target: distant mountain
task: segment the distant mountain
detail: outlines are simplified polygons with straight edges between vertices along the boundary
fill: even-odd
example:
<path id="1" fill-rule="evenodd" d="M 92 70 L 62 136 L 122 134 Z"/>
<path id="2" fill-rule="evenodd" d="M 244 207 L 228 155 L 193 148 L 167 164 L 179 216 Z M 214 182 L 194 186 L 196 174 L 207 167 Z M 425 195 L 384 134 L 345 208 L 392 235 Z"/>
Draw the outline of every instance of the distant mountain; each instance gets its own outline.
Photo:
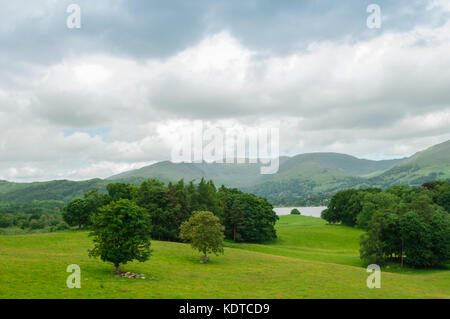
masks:
<path id="1" fill-rule="evenodd" d="M 203 177 L 207 179 L 212 179 L 218 185 L 222 184 L 231 185 L 236 187 L 244 185 L 250 185 L 260 181 L 261 179 L 259 164 L 229 164 L 205 163 L 173 163 L 168 161 L 164 161 L 135 170 L 110 177 L 108 180 L 125 179 L 137 177 L 154 178 L 167 182 L 172 181 L 177 181 L 183 178 L 188 182 L 192 180 L 198 181 Z"/>
<path id="2" fill-rule="evenodd" d="M 325 183 L 323 182 L 345 179 L 349 177 L 362 177 L 366 175 L 390 168 L 406 159 L 376 161 L 363 159 L 359 159 L 355 157 L 344 154 L 334 153 L 310 153 L 298 155 L 288 159 L 281 165 L 277 174 L 270 176 L 270 181 L 281 181 L 298 178 L 301 179 L 310 179 L 316 182 Z"/>
<path id="3" fill-rule="evenodd" d="M 23 183 L 17 183 L 0 180 L 0 201 L 11 202 L 17 202 L 24 203 L 36 200 L 55 200 L 67 202 L 76 197 L 81 197 L 86 193 L 92 189 L 97 189 L 103 192 L 106 192 L 106 187 L 111 181 L 100 179 L 99 178 L 83 181 L 78 181 L 60 180 L 43 182 Z M 131 178 L 124 180 L 119 179 L 114 182 L 123 182 L 135 184 L 140 184 L 145 178 Z"/>
<path id="4" fill-rule="evenodd" d="M 45 200 L 49 199 L 67 201 L 77 196 L 81 196 L 90 189 L 95 188 L 105 192 L 107 183 L 116 182 L 124 182 L 138 185 L 147 178 L 156 178 L 166 182 L 183 179 L 187 182 L 194 180 L 198 182 L 201 178 L 212 179 L 217 186 L 223 184 L 229 187 L 234 187 L 263 196 L 276 205 L 310 205 L 325 204 L 332 194 L 342 189 L 369 187 L 388 187 L 392 185 L 402 185 L 415 186 L 434 179 L 445 180 L 450 179 L 450 140 L 417 153 L 409 158 L 378 161 L 362 159 L 340 153 L 316 153 L 302 154 L 292 157 L 281 157 L 278 174 L 260 175 L 260 164 L 177 163 L 165 161 L 110 177 L 106 180 L 98 179 L 78 182 L 70 181 L 56 181 L 37 183 L 15 183 L 0 181 L 0 201 L 19 202 L 28 202 L 34 200 Z"/>
<path id="5" fill-rule="evenodd" d="M 68 201 L 75 197 L 80 196 L 92 189 L 95 188 L 102 190 L 106 190 L 106 184 L 104 180 L 98 179 L 94 179 L 90 180 L 77 182 L 75 181 L 62 180 L 45 182 L 23 183 L 15 183 L 4 181 L 0 181 L 0 200 L 10 202 L 30 202 L 34 200 L 53 200 Z"/>
<path id="6" fill-rule="evenodd" d="M 269 175 L 261 175 L 260 170 L 261 164 L 235 164 L 199 163 L 174 163 L 167 161 L 158 163 L 135 170 L 122 173 L 108 178 L 110 181 L 119 178 L 124 179 L 134 177 L 156 178 L 165 181 L 177 181 L 183 178 L 187 181 L 194 180 L 199 180 L 203 177 L 207 179 L 212 179 L 218 185 L 224 184 L 233 187 L 238 187 L 249 186 L 273 180 L 282 180 L 294 178 L 307 178 L 320 179 L 320 175 L 327 175 L 326 177 L 342 178 L 349 175 L 360 176 L 368 174 L 389 168 L 405 159 L 382 161 L 376 161 L 361 159 L 348 155 L 336 153 L 312 153 L 308 154 L 303 154 L 292 157 L 280 157 L 280 166 L 277 174 Z"/>
<path id="7" fill-rule="evenodd" d="M 443 143 L 435 145 L 423 151 L 417 153 L 405 160 L 393 166 L 393 167 L 370 178 L 370 183 L 381 187 L 393 185 L 409 185 L 411 186 L 420 185 L 427 181 L 434 180 L 446 180 L 450 179 L 450 140 Z"/>

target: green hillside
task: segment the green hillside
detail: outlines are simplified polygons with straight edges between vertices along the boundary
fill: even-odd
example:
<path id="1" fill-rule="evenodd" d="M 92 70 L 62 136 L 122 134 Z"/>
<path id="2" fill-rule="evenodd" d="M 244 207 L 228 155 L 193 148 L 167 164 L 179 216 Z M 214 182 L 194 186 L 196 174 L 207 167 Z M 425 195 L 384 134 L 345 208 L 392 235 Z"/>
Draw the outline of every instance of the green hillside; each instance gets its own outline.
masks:
<path id="1" fill-rule="evenodd" d="M 276 205 L 296 206 L 326 204 L 329 197 L 338 191 L 350 188 L 387 187 L 395 185 L 418 186 L 428 181 L 437 180 L 446 180 L 450 178 L 450 140 L 418 153 L 406 159 L 383 161 L 370 161 L 357 159 L 346 155 L 331 153 L 305 154 L 296 156 L 281 166 L 278 174 L 272 176 L 271 179 L 259 184 L 244 188 L 248 192 L 263 196 Z"/>
<path id="2" fill-rule="evenodd" d="M 124 182 L 138 185 L 147 178 L 156 178 L 166 182 L 183 179 L 187 182 L 194 180 L 198 182 L 201 178 L 212 179 L 217 186 L 223 184 L 229 187 L 236 187 L 266 198 L 276 205 L 297 206 L 326 204 L 328 199 L 336 192 L 347 188 L 386 187 L 397 185 L 416 186 L 428 181 L 450 179 L 450 140 L 420 152 L 406 159 L 378 161 L 366 160 L 343 154 L 333 153 L 319 153 L 303 154 L 292 157 L 281 157 L 278 174 L 260 175 L 260 164 L 175 163 L 166 161 L 110 177 L 105 180 L 95 179 L 81 182 L 65 181 L 55 181 L 39 183 L 12 183 L 0 180 L 0 201 L 27 202 L 34 200 L 58 200 L 67 201 L 86 192 L 92 188 L 105 189 L 109 182 Z"/>
<path id="3" fill-rule="evenodd" d="M 56 200 L 67 201 L 77 196 L 81 196 L 93 188 L 105 189 L 106 185 L 104 181 L 100 179 L 93 179 L 91 180 L 78 182 L 74 181 L 62 180 L 45 182 L 23 183 L 12 183 L 4 181 L 0 181 L 0 200 L 11 202 L 29 202 L 35 200 L 49 200 L 47 199 Z"/>
<path id="4" fill-rule="evenodd" d="M 81 197 L 92 189 L 98 189 L 103 192 L 106 192 L 106 187 L 110 182 L 110 181 L 99 179 L 90 179 L 92 180 L 80 181 L 58 180 L 45 182 L 23 183 L 15 183 L 4 181 L 0 181 L 0 201 L 11 202 L 19 202 L 24 203 L 31 202 L 35 200 L 54 200 L 67 202 L 76 197 Z M 135 178 L 129 178 L 125 180 L 117 180 L 114 182 L 122 182 L 139 184 L 146 179 L 137 177 Z"/>
<path id="5" fill-rule="evenodd" d="M 369 180 L 371 184 L 379 186 L 402 185 L 411 185 L 409 186 L 420 185 L 431 180 L 446 180 L 450 179 L 450 141 L 448 141 L 443 143 L 433 146 L 424 151 L 419 152 L 402 162 L 397 164 L 392 168 L 373 177 Z"/>
<path id="6" fill-rule="evenodd" d="M 250 185 L 260 181 L 262 177 L 260 173 L 260 168 L 259 164 L 233 164 L 201 163 L 173 163 L 168 161 L 164 161 L 140 169 L 127 172 L 107 178 L 110 180 L 115 180 L 119 178 L 126 179 L 133 177 L 157 178 L 163 181 L 177 181 L 183 178 L 187 181 L 195 180 L 199 181 L 202 177 L 214 180 L 217 185 L 224 184 L 237 187 L 244 185 Z"/>
<path id="7" fill-rule="evenodd" d="M 359 262 L 358 253 L 360 231 L 345 226 L 329 225 L 319 219 L 300 216 L 282 216 L 277 224 L 278 240 L 272 244 L 262 245 L 226 243 L 224 256 L 212 256 L 210 264 L 199 264 L 199 255 L 186 244 L 152 241 L 153 254 L 149 261 L 142 263 L 131 263 L 124 266 L 122 270 L 146 274 L 146 279 L 117 278 L 111 273 L 112 265 L 87 257 L 87 249 L 92 247 L 92 240 L 86 232 L 71 232 L 18 236 L 0 236 L 0 263 L 2 267 L 0 274 L 0 298 L 236 298 L 446 298 L 450 298 L 450 273 L 447 269 L 419 270 L 405 268 L 400 270 L 397 265 L 382 269 L 381 289 L 367 289 L 366 282 L 368 274 Z M 81 289 L 67 289 L 66 284 L 67 275 L 66 269 L 69 264 L 78 264 L 81 269 Z"/>
<path id="8" fill-rule="evenodd" d="M 268 181 L 275 180 L 283 180 L 293 178 L 315 178 L 320 182 L 320 175 L 327 175 L 324 179 L 333 178 L 342 178 L 348 176 L 358 176 L 368 174 L 389 168 L 404 159 L 381 161 L 376 161 L 361 159 L 348 155 L 336 153 L 312 153 L 310 154 L 302 154 L 292 157 L 281 157 L 279 171 L 273 175 L 261 175 L 260 170 L 261 164 L 228 164 L 206 163 L 174 163 L 167 161 L 161 162 L 135 170 L 130 171 L 110 177 L 110 180 L 121 178 L 139 177 L 156 178 L 165 181 L 176 181 L 182 178 L 186 180 L 200 180 L 202 177 L 214 180 L 218 185 L 223 184 L 233 187 L 249 186 Z"/>
<path id="9" fill-rule="evenodd" d="M 387 169 L 406 159 L 385 160 L 377 161 L 357 158 L 349 155 L 336 153 L 310 153 L 308 154 L 301 154 L 293 157 L 286 161 L 281 167 L 278 175 L 283 176 L 295 176 L 298 172 L 307 171 L 309 167 L 308 164 L 313 164 L 321 168 L 326 169 L 331 172 L 339 172 L 350 175 L 360 176 Z"/>

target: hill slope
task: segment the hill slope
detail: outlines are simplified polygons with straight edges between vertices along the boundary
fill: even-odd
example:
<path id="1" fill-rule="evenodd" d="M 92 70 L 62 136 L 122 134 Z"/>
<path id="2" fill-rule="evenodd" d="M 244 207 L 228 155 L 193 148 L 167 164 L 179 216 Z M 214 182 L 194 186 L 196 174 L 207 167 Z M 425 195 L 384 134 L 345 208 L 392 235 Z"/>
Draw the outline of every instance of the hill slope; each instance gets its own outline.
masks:
<path id="1" fill-rule="evenodd" d="M 307 154 L 301 154 L 288 159 L 281 167 L 277 177 L 285 175 L 294 176 L 300 172 L 307 173 L 307 164 L 311 163 L 328 170 L 341 172 L 349 175 L 360 176 L 366 175 L 378 171 L 387 169 L 405 160 L 405 159 L 384 160 L 378 161 L 357 158 L 349 155 L 337 153 L 309 153 Z"/>
<path id="2" fill-rule="evenodd" d="M 135 177 L 156 178 L 167 182 L 170 181 L 174 182 L 184 178 L 185 181 L 197 180 L 198 181 L 203 177 L 207 179 L 212 179 L 218 185 L 223 184 L 235 186 L 250 185 L 262 179 L 261 178 L 259 164 L 229 164 L 205 163 L 173 163 L 168 161 L 164 161 L 135 170 L 110 177 L 108 180 L 115 180 L 119 178 L 125 179 Z"/>
<path id="3" fill-rule="evenodd" d="M 90 180 L 77 182 L 75 181 L 62 180 L 45 182 L 23 183 L 12 183 L 5 181 L 0 181 L 0 200 L 11 202 L 29 202 L 35 200 L 49 200 L 47 199 L 56 200 L 67 201 L 77 196 L 81 196 L 93 188 L 97 188 L 103 190 L 105 189 L 106 185 L 104 181 L 100 179 L 94 179 Z"/>
<path id="4" fill-rule="evenodd" d="M 80 181 L 59 180 L 44 182 L 22 183 L 16 183 L 4 181 L 0 181 L 0 201 L 26 203 L 35 200 L 55 200 L 67 202 L 76 197 L 81 197 L 86 193 L 92 189 L 97 189 L 103 192 L 106 192 L 106 187 L 110 182 L 110 181 L 99 179 L 90 179 L 92 180 Z M 126 180 L 119 179 L 114 182 L 122 182 L 140 184 L 145 178 L 130 178 Z"/>
<path id="5" fill-rule="evenodd" d="M 404 161 L 398 163 L 390 169 L 375 176 L 369 180 L 371 184 L 380 186 L 403 185 L 417 186 L 431 180 L 446 180 L 450 179 L 450 140 L 443 143 L 435 145 L 423 151 L 417 153 Z"/>
<path id="6" fill-rule="evenodd" d="M 86 232 L 68 232 L 20 236 L 0 236 L 0 263 L 3 267 L 0 273 L 0 298 L 208 298 L 400 298 L 449 298 L 450 270 L 421 270 L 405 269 L 401 271 L 392 266 L 389 270 L 383 268 L 382 289 L 368 289 L 366 285 L 367 270 L 359 264 L 358 255 L 359 232 L 347 227 L 326 224 L 319 219 L 300 216 L 282 216 L 277 226 L 280 240 L 270 245 L 244 245 L 226 244 L 224 256 L 212 256 L 210 264 L 199 264 L 199 255 L 186 244 L 152 241 L 153 254 L 149 261 L 142 263 L 133 262 L 124 266 L 122 270 L 146 274 L 146 279 L 117 278 L 111 274 L 112 265 L 88 257 L 87 250 L 92 247 L 92 240 Z M 68 289 L 65 284 L 68 274 L 65 267 L 75 262 L 81 269 L 81 289 Z"/>
<path id="7" fill-rule="evenodd" d="M 317 153 L 303 154 L 292 157 L 281 157 L 278 174 L 266 175 L 260 175 L 260 164 L 173 163 L 167 161 L 158 163 L 136 170 L 130 171 L 111 177 L 106 180 L 97 179 L 79 182 L 65 181 L 55 181 L 40 183 L 12 183 L 0 180 L 0 201 L 21 202 L 28 202 L 34 200 L 61 200 L 66 201 L 82 194 L 92 188 L 105 189 L 107 184 L 113 182 L 124 182 L 138 185 L 147 178 L 155 178 L 165 181 L 177 181 L 183 178 L 187 182 L 194 180 L 198 182 L 202 177 L 213 180 L 217 186 L 223 184 L 229 187 L 236 187 L 248 192 L 265 197 L 275 205 L 286 205 L 297 206 L 326 204 L 329 197 L 337 191 L 349 188 L 376 187 L 387 187 L 393 185 L 402 185 L 415 186 L 427 181 L 438 179 L 443 180 L 450 179 L 450 140 L 418 153 L 406 159 L 379 161 L 366 160 L 343 154 L 333 153 Z"/>
<path id="8" fill-rule="evenodd" d="M 273 178 L 282 179 L 286 177 L 309 177 L 315 174 L 316 169 L 310 169 L 315 166 L 318 170 L 326 170 L 334 173 L 338 176 L 349 175 L 364 175 L 389 168 L 405 159 L 400 159 L 380 161 L 361 159 L 344 154 L 334 153 L 312 153 L 308 154 L 302 154 L 292 157 L 280 157 L 280 165 L 278 173 L 271 176 L 263 176 L 259 173 L 261 164 L 235 164 L 199 163 L 174 163 L 167 161 L 157 163 L 139 169 L 126 172 L 107 178 L 111 180 L 122 178 L 137 177 L 156 178 L 166 181 L 176 181 L 182 178 L 186 180 L 200 179 L 203 177 L 217 181 L 216 184 L 226 184 L 232 186 L 250 185 Z"/>

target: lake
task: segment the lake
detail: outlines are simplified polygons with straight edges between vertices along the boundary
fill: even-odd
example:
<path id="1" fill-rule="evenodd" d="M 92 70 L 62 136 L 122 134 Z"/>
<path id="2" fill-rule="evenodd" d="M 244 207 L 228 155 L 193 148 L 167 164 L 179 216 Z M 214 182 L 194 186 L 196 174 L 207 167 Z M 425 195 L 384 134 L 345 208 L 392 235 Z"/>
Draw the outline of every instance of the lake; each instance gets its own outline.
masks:
<path id="1" fill-rule="evenodd" d="M 316 217 L 320 218 L 321 214 L 322 211 L 328 207 L 325 206 L 322 206 L 318 207 L 284 207 L 274 208 L 274 212 L 275 211 L 277 215 L 289 215 L 291 211 L 293 208 L 297 208 L 303 216 L 309 216 Z"/>

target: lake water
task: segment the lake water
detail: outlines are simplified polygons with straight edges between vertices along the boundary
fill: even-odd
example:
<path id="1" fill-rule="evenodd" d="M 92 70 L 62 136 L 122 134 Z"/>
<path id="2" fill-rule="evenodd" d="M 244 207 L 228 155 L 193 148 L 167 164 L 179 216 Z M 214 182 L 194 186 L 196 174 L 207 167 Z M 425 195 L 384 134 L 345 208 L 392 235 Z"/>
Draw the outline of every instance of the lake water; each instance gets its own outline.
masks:
<path id="1" fill-rule="evenodd" d="M 328 207 L 322 206 L 319 207 L 284 207 L 274 208 L 274 212 L 275 211 L 277 215 L 289 215 L 291 211 L 293 208 L 297 208 L 303 216 L 309 216 L 316 217 L 320 218 L 321 214 L 322 211 Z"/>

